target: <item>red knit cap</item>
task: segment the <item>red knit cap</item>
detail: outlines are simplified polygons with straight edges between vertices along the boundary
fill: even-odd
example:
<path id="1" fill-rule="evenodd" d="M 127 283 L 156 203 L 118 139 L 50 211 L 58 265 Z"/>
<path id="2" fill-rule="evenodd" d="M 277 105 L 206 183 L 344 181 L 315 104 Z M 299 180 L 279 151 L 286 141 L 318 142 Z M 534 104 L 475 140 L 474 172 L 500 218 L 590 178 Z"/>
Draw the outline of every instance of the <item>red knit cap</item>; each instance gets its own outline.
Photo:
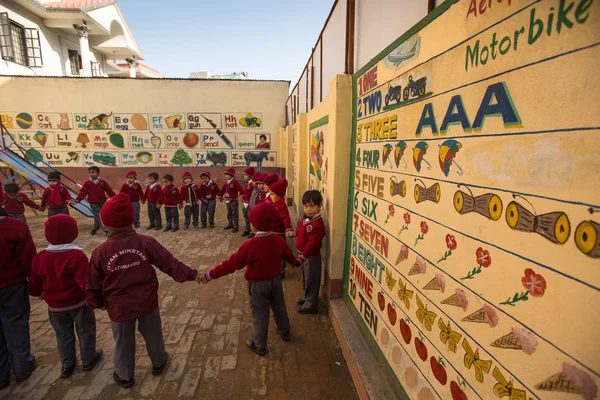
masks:
<path id="1" fill-rule="evenodd" d="M 278 218 L 279 218 L 277 210 L 271 203 L 260 203 L 252 208 L 249 214 L 249 218 L 252 225 L 259 231 L 271 231 L 272 226 L 276 224 Z"/>
<path id="2" fill-rule="evenodd" d="M 269 186 L 270 191 L 274 192 L 273 193 L 281 198 L 285 197 L 285 195 L 288 185 L 288 181 L 284 178 Z"/>
<path id="3" fill-rule="evenodd" d="M 133 176 L 134 178 L 138 178 L 137 177 L 136 171 L 132 170 L 128 170 L 130 171 L 127 171 L 126 176 L 127 177 Z"/>
<path id="4" fill-rule="evenodd" d="M 264 183 L 268 186 L 270 187 L 273 184 L 279 180 L 279 178 L 277 174 L 270 174 L 264 179 Z"/>
<path id="5" fill-rule="evenodd" d="M 267 176 L 267 174 L 257 174 L 259 175 L 256 179 L 255 181 L 258 183 L 264 183 L 264 180 Z"/>
<path id="6" fill-rule="evenodd" d="M 244 175 L 247 175 L 251 177 L 255 174 L 255 170 L 254 167 L 249 167 L 244 170 Z"/>
<path id="7" fill-rule="evenodd" d="M 115 230 L 123 230 L 131 227 L 134 222 L 134 210 L 131 202 L 129 196 L 124 193 L 119 193 L 108 200 L 102 208 L 100 214 L 101 222 L 105 228 Z"/>
<path id="8" fill-rule="evenodd" d="M 46 238 L 50 244 L 55 245 L 68 244 L 73 242 L 78 236 L 78 226 L 76 220 L 68 215 L 61 214 L 50 217 L 44 224 Z"/>
<path id="9" fill-rule="evenodd" d="M 259 179 L 261 175 L 259 172 L 255 172 L 252 178 L 252 179 L 254 182 L 258 182 Z"/>
<path id="10" fill-rule="evenodd" d="M 210 172 L 206 171 L 204 171 L 200 174 L 201 178 L 203 176 L 207 176 L 210 180 L 211 176 Z"/>
<path id="11" fill-rule="evenodd" d="M 233 178 L 235 175 L 235 169 L 232 167 L 230 167 L 225 170 L 225 174 L 228 174 L 232 176 Z"/>
<path id="12" fill-rule="evenodd" d="M 187 172 L 184 172 L 182 179 L 190 178 L 193 179 L 193 178 L 191 173 L 186 171 Z"/>

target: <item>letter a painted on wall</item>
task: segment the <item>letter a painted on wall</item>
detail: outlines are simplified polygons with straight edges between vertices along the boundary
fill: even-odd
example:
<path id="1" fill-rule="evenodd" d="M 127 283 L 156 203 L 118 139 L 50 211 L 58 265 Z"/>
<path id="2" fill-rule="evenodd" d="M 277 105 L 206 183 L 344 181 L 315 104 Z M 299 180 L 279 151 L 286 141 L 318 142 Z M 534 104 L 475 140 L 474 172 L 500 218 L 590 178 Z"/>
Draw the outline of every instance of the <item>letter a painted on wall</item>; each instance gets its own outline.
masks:
<path id="1" fill-rule="evenodd" d="M 479 132 L 482 128 L 486 117 L 491 116 L 502 116 L 504 125 L 506 127 L 522 127 L 520 118 L 516 108 L 509 94 L 508 88 L 504 82 L 499 82 L 488 87 L 481 103 L 473 124 L 473 129 Z M 491 100 L 495 100 L 494 104 Z"/>

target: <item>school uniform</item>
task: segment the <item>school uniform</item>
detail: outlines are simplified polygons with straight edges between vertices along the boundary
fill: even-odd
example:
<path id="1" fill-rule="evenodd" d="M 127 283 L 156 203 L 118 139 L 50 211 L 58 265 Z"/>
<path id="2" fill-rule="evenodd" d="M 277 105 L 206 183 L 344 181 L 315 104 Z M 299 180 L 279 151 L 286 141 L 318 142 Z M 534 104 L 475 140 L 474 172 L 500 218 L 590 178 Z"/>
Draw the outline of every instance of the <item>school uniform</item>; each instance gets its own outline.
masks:
<path id="1" fill-rule="evenodd" d="M 179 215 L 178 206 L 182 203 L 179 190 L 178 188 L 171 184 L 171 185 L 164 187 L 162 191 L 162 196 L 159 204 L 162 204 L 165 210 L 166 223 L 165 230 L 166 231 L 173 229 L 173 231 L 179 230 Z"/>
<path id="2" fill-rule="evenodd" d="M 228 226 L 224 229 L 232 229 L 233 232 L 237 232 L 239 225 L 239 208 L 238 197 L 240 193 L 243 193 L 243 188 L 239 182 L 234 177 L 235 171 L 231 167 L 226 172 L 230 174 L 231 178 L 226 181 L 220 193 L 220 197 L 225 198 L 227 209 Z"/>
<path id="3" fill-rule="evenodd" d="M 286 240 L 286 233 L 293 230 L 290 217 L 289 212 L 285 198 L 285 194 L 287 189 L 288 183 L 286 179 L 283 179 L 272 184 L 270 188 L 271 191 L 281 198 L 277 201 L 271 201 L 270 203 L 276 208 L 278 216 L 272 228 L 272 232 L 276 233 Z M 281 276 L 285 278 L 286 262 L 282 258 L 281 263 Z M 273 199 L 270 195 L 269 199 Z"/>
<path id="4" fill-rule="evenodd" d="M 134 227 L 139 228 L 140 226 L 140 201 L 143 202 L 147 199 L 140 183 L 136 182 L 130 184 L 127 182 L 125 182 L 120 189 L 120 193 L 124 193 L 128 195 L 133 206 L 134 210 Z"/>
<path id="5" fill-rule="evenodd" d="M 185 229 L 189 228 L 191 221 L 194 227 L 198 229 L 199 221 L 199 210 L 200 188 L 194 183 L 187 185 L 183 185 L 181 188 L 181 195 L 182 201 L 185 206 L 184 211 L 185 218 L 184 227 Z"/>
<path id="6" fill-rule="evenodd" d="M 297 237 L 296 242 L 296 247 L 299 252 L 299 260 L 302 264 L 302 272 L 304 292 L 303 296 L 300 302 L 304 301 L 302 308 L 315 313 L 317 309 L 321 280 L 321 256 L 320 252 L 323 238 L 325 237 L 326 231 L 325 226 L 320 213 L 311 218 L 304 216 L 296 232 Z"/>
<path id="7" fill-rule="evenodd" d="M 162 198 L 162 188 L 158 182 L 156 182 L 148 186 L 147 186 L 145 194 L 146 200 L 148 204 L 148 215 L 150 224 L 147 229 L 155 229 L 159 230 L 162 229 L 162 220 L 160 211 L 157 207 L 157 204 L 161 204 Z"/>
<path id="8" fill-rule="evenodd" d="M 153 265 L 179 282 L 192 281 L 197 277 L 197 272 L 178 260 L 154 238 L 138 234 L 130 227 L 133 220 L 133 210 L 119 197 L 109 201 L 101 213 L 103 221 L 111 229 L 125 229 L 113 234 L 92 252 L 87 280 L 87 294 L 88 304 L 93 308 L 105 307 L 111 320 L 111 327 L 116 344 L 114 361 L 116 373 L 122 380 L 133 380 L 135 363 L 135 336 L 136 322 L 145 342 L 148 353 L 154 367 L 164 366 L 168 357 L 165 350 L 158 304 L 158 279 Z"/>
<path id="9" fill-rule="evenodd" d="M 13 218 L 0 216 L 0 311 L 0 355 L 0 385 L 5 386 L 9 381 L 11 369 L 19 382 L 30 373 L 35 366 L 35 358 L 30 351 L 30 333 L 29 329 L 30 305 L 27 287 L 27 279 L 31 271 L 31 263 L 37 251 L 27 224 Z"/>
<path id="10" fill-rule="evenodd" d="M 244 232 L 242 236 L 248 236 L 251 232 L 250 223 L 248 215 L 250 210 L 250 201 L 254 188 L 254 182 L 255 172 L 253 167 L 249 167 L 244 170 L 244 176 L 248 176 L 250 179 L 244 186 L 242 198 L 243 204 L 243 215 L 245 222 L 245 227 Z"/>
<path id="11" fill-rule="evenodd" d="M 4 201 L 3 206 L 10 217 L 21 220 L 26 223 L 26 219 L 24 215 L 25 208 L 24 206 L 26 205 L 33 209 L 38 210 L 41 208 L 38 205 L 29 199 L 28 196 L 23 193 L 19 193 L 14 197 L 8 194 L 9 193 L 4 193 Z"/>
<path id="12" fill-rule="evenodd" d="M 94 224 L 91 233 L 94 234 L 102 226 L 99 215 L 101 209 L 106 202 L 107 196 L 111 197 L 115 195 L 115 193 L 107 182 L 100 178 L 94 180 L 90 179 L 84 183 L 75 201 L 79 202 L 87 198 L 94 216 Z"/>
<path id="13" fill-rule="evenodd" d="M 67 204 L 72 199 L 69 192 L 66 187 L 59 183 L 59 184 L 52 187 L 47 187 L 44 191 L 42 197 L 41 208 L 48 208 L 48 218 L 55 215 L 62 214 L 69 215 L 69 210 Z"/>
<path id="14" fill-rule="evenodd" d="M 208 216 L 208 222 L 211 228 L 215 227 L 214 226 L 214 220 L 216 208 L 216 200 L 219 195 L 220 191 L 219 186 L 210 179 L 210 173 L 206 172 L 202 174 L 205 175 L 209 178 L 209 183 L 203 183 L 200 187 L 200 198 L 202 202 L 201 207 L 201 221 L 204 228 L 207 226 L 207 214 Z"/>

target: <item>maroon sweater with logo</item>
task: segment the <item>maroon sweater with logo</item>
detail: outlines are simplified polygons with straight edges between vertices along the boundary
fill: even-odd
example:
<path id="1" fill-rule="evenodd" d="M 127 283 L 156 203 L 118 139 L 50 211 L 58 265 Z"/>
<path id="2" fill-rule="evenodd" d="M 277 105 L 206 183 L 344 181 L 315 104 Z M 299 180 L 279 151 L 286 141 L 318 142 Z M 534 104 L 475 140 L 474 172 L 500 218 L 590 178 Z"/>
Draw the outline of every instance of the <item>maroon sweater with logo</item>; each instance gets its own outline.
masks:
<path id="1" fill-rule="evenodd" d="M 300 253 L 299 258 L 303 261 L 312 256 L 320 254 L 323 237 L 324 239 L 326 232 L 325 225 L 321 217 L 321 213 L 311 218 L 304 216 L 299 226 L 296 231 L 297 238 L 296 243 L 296 247 Z"/>
<path id="2" fill-rule="evenodd" d="M 220 190 L 219 186 L 211 180 L 206 184 L 204 182 L 200 187 L 200 197 L 201 201 L 206 201 L 215 200 L 219 196 Z"/>
<path id="3" fill-rule="evenodd" d="M 155 203 L 160 204 L 162 197 L 162 187 L 157 183 L 150 185 L 147 186 L 145 196 L 148 202 L 152 202 Z"/>
<path id="4" fill-rule="evenodd" d="M 163 205 L 168 208 L 176 207 L 180 204 L 182 204 L 182 200 L 180 194 L 179 189 L 173 185 L 163 187 L 161 198 L 158 203 Z"/>
<path id="5" fill-rule="evenodd" d="M 291 221 L 288 208 L 285 199 L 281 199 L 272 203 L 274 205 L 278 212 L 279 217 L 273 228 L 273 232 L 279 233 L 283 233 L 289 231 L 294 231 L 291 225 Z"/>
<path id="6" fill-rule="evenodd" d="M 58 208 L 66 206 L 68 201 L 72 199 L 71 196 L 66 188 L 60 184 L 56 185 L 47 187 L 44 191 L 42 198 L 41 208 Z"/>
<path id="7" fill-rule="evenodd" d="M 146 196 L 141 185 L 137 182 L 135 182 L 130 186 L 126 181 L 120 189 L 120 193 L 126 193 L 129 197 L 131 202 L 137 202 L 142 201 L 142 202 L 146 200 Z"/>
<path id="8" fill-rule="evenodd" d="M 226 181 L 224 185 L 221 189 L 219 196 L 221 197 L 225 197 L 225 200 L 232 200 L 237 199 L 240 193 L 243 193 L 243 188 L 237 180 L 233 178 L 227 181 Z"/>
<path id="9" fill-rule="evenodd" d="M 181 202 L 186 204 L 191 203 L 189 204 L 193 206 L 197 204 L 200 200 L 201 195 L 200 191 L 200 187 L 193 183 L 189 186 L 187 185 L 183 185 L 180 190 Z M 193 191 L 195 198 L 195 202 L 192 201 L 190 194 Z"/>
<path id="10" fill-rule="evenodd" d="M 118 322 L 127 321 L 147 314 L 155 310 L 158 306 L 158 280 L 153 265 L 171 277 L 178 282 L 193 281 L 197 276 L 197 272 L 177 259 L 153 237 L 137 234 L 132 228 L 112 235 L 107 240 L 93 251 L 90 261 L 86 285 L 88 304 L 93 308 L 105 306 L 112 321 Z"/>
<path id="11" fill-rule="evenodd" d="M 244 186 L 243 198 L 243 202 L 249 204 L 252 193 L 254 190 L 254 186 L 251 180 Z"/>
<path id="12" fill-rule="evenodd" d="M 18 193 L 15 197 L 11 197 L 8 193 L 4 193 L 4 202 L 3 206 L 6 210 L 8 214 L 23 214 L 25 210 L 25 205 L 26 205 L 34 209 L 39 210 L 40 208 L 39 206 L 28 198 L 28 196 L 22 193 Z"/>
<path id="13" fill-rule="evenodd" d="M 87 197 L 89 203 L 104 203 L 107 199 L 106 194 L 110 197 L 116 195 L 108 183 L 102 179 L 99 178 L 96 182 L 89 180 L 85 182 L 79 194 L 76 199 L 79 202 Z"/>
<path id="14" fill-rule="evenodd" d="M 32 261 L 36 253 L 36 248 L 27 224 L 19 220 L 8 217 L 4 217 L 0 216 L 0 288 L 8 287 L 23 281 L 27 279 L 30 274 Z"/>
<path id="15" fill-rule="evenodd" d="M 296 259 L 292 251 L 283 238 L 273 233 L 261 232 L 257 232 L 255 237 L 247 241 L 227 260 L 218 265 L 205 275 L 209 279 L 216 279 L 247 267 L 244 276 L 247 281 L 254 282 L 275 278 L 281 274 L 281 260 L 283 259 L 291 265 L 295 263 Z"/>

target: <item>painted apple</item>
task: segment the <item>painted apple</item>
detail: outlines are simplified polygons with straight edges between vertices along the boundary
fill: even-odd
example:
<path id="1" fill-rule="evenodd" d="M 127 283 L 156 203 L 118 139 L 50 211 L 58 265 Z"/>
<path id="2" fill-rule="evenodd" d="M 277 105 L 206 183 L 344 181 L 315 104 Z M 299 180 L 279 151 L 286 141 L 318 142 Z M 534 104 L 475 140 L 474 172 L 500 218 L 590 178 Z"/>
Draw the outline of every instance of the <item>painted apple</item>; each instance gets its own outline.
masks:
<path id="1" fill-rule="evenodd" d="M 397 320 L 397 314 L 395 309 L 390 302 L 389 304 L 388 302 L 387 308 L 388 316 L 391 324 L 394 326 Z"/>
<path id="2" fill-rule="evenodd" d="M 199 136 L 195 133 L 189 133 L 187 134 L 186 134 L 183 140 L 185 146 L 190 147 L 188 148 L 193 148 L 197 146 L 199 142 Z"/>
<path id="3" fill-rule="evenodd" d="M 468 398 L 464 392 L 460 387 L 455 381 L 451 381 L 450 385 L 452 398 L 454 400 L 468 400 Z"/>
<path id="4" fill-rule="evenodd" d="M 447 382 L 447 374 L 445 369 L 443 365 L 433 356 L 430 359 L 431 368 L 434 375 L 439 382 L 444 386 Z"/>
<path id="5" fill-rule="evenodd" d="M 415 340 L 415 347 L 417 352 L 419 356 L 422 361 L 426 361 L 427 357 L 427 349 L 425 345 L 420 339 L 421 338 L 416 337 Z"/>
<path id="6" fill-rule="evenodd" d="M 379 306 L 382 312 L 385 308 L 385 299 L 382 293 L 380 291 L 378 294 L 378 300 Z"/>
<path id="7" fill-rule="evenodd" d="M 403 338 L 407 345 L 408 344 L 409 344 L 411 340 L 412 334 L 411 330 L 409 326 L 404 319 L 400 319 L 400 331 Z"/>

